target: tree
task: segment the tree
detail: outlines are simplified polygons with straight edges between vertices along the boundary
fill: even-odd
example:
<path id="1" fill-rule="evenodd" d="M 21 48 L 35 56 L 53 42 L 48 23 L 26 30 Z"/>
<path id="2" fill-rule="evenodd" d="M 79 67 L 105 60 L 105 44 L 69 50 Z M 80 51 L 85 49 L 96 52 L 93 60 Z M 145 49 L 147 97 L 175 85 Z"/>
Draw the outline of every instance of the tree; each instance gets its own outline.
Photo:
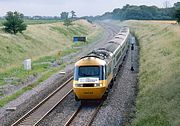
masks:
<path id="1" fill-rule="evenodd" d="M 170 8 L 170 4 L 168 0 L 166 0 L 163 4 L 164 8 L 167 8 L 165 9 Z"/>
<path id="2" fill-rule="evenodd" d="M 132 5 L 126 4 L 128 5 L 123 6 L 123 8 L 117 8 L 112 11 L 114 12 L 107 12 L 104 14 L 103 15 L 94 17 L 94 19 L 112 19 L 110 18 L 121 20 L 127 20 L 131 19 L 142 20 L 170 20 L 175 18 L 171 15 L 174 14 L 174 10 L 180 6 L 180 2 L 173 5 L 176 7 L 171 7 L 167 4 L 169 3 L 167 1 L 166 4 L 167 8 L 159 8 L 155 6 L 151 6 L 141 5 L 140 6 Z"/>
<path id="3" fill-rule="evenodd" d="M 76 13 L 75 15 L 76 12 L 72 10 L 70 13 L 71 13 L 71 18 L 74 19 L 72 18 L 76 17 Z"/>
<path id="4" fill-rule="evenodd" d="M 177 20 L 178 24 L 180 24 L 180 9 L 177 9 L 175 12 L 174 16 Z"/>
<path id="5" fill-rule="evenodd" d="M 178 3 L 174 3 L 174 5 L 175 9 L 180 9 L 180 2 L 176 2 Z"/>
<path id="6" fill-rule="evenodd" d="M 73 25 L 72 22 L 73 21 L 69 19 L 65 19 L 67 20 L 64 20 L 64 24 L 63 25 L 67 26 L 67 27 L 71 25 Z"/>
<path id="7" fill-rule="evenodd" d="M 18 33 L 19 31 L 21 34 L 24 29 L 25 31 L 27 26 L 28 25 L 24 24 L 24 19 L 23 21 L 24 16 L 23 14 L 16 11 L 14 12 L 9 11 L 9 13 L 8 11 L 5 17 L 6 21 L 2 24 L 5 26 L 4 30 L 9 33 L 14 34 Z"/>
<path id="8" fill-rule="evenodd" d="M 59 15 L 61 15 L 61 19 L 64 20 L 68 19 L 68 17 L 69 13 L 67 12 L 63 12 Z"/>

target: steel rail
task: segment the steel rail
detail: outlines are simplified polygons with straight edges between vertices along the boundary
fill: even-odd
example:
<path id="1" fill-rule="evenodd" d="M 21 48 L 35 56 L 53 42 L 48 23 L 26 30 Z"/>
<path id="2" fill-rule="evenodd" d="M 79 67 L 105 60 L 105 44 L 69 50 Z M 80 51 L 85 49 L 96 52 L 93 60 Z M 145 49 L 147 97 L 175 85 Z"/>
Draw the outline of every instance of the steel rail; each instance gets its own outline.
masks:
<path id="1" fill-rule="evenodd" d="M 64 126 L 69 126 L 70 124 L 79 112 L 81 110 L 82 106 L 81 104 L 78 108 L 72 115 L 65 124 Z"/>
<path id="2" fill-rule="evenodd" d="M 54 91 L 50 94 L 38 104 L 25 114 L 19 119 L 14 123 L 10 126 L 16 126 L 20 124 L 27 119 L 31 115 L 36 112 L 36 110 L 40 109 L 44 104 L 48 102 L 48 100 L 52 100 L 51 101 L 53 100 L 53 96 L 54 96 L 60 91 L 62 90 L 60 89 L 65 89 L 62 87 L 65 87 L 73 78 L 73 77 L 72 75 L 69 79 L 60 86 Z M 72 88 L 71 87 L 69 91 L 67 91 L 67 92 L 59 101 L 53 104 L 51 105 L 53 106 L 47 106 L 51 108 L 48 110 L 47 111 L 43 116 L 39 117 L 39 119 L 36 118 L 38 117 L 33 118 L 32 116 L 32 119 L 36 119 L 36 121 L 35 122 L 31 122 L 31 119 L 27 120 L 28 121 L 32 123 L 33 124 L 27 124 L 33 126 L 34 126 L 38 123 L 50 112 L 66 97 L 72 92 Z M 26 125 L 25 123 L 24 125 Z"/>
<path id="3" fill-rule="evenodd" d="M 98 106 L 96 108 L 92 114 L 92 115 L 90 119 L 85 125 L 86 126 L 91 126 L 91 125 L 94 120 L 94 119 L 99 111 L 99 110 L 103 103 L 103 99 Z M 69 126 L 76 117 L 78 113 L 79 113 L 83 106 L 81 104 L 78 108 L 71 116 L 65 124 L 64 126 Z"/>
<path id="4" fill-rule="evenodd" d="M 99 111 L 99 110 L 103 103 L 103 99 L 101 102 L 93 113 L 91 117 L 91 118 L 86 125 L 87 126 L 91 126 L 92 122 L 93 124 L 94 119 Z"/>

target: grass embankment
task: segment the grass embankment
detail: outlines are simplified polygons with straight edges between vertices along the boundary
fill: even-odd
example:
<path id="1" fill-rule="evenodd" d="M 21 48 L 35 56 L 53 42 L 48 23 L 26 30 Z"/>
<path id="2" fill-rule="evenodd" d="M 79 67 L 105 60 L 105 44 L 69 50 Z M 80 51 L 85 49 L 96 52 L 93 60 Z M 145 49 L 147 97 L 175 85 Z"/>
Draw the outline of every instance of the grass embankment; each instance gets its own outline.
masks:
<path id="1" fill-rule="evenodd" d="M 180 35 L 180 26 L 176 25 L 159 23 L 155 23 L 146 21 L 145 22 L 141 21 L 129 21 L 128 23 L 133 31 L 134 31 L 139 41 L 140 47 L 140 60 L 139 83 L 139 91 L 136 103 L 137 103 L 137 111 L 135 119 L 133 121 L 133 125 L 140 126 L 180 126 Z"/>
<path id="2" fill-rule="evenodd" d="M 0 27 L 3 26 L 3 22 L 6 21 L 4 19 L 0 19 Z"/>
<path id="3" fill-rule="evenodd" d="M 63 23 L 42 24 L 34 25 L 29 25 L 26 31 L 22 34 L 13 35 L 5 33 L 2 31 L 0 31 L 0 84 L 0 88 L 5 85 L 18 85 L 26 81 L 29 76 L 40 76 L 40 78 L 33 84 L 27 87 L 26 87 L 12 95 L 4 98 L 0 100 L 0 107 L 12 100 L 26 91 L 29 90 L 38 84 L 46 79 L 51 75 L 61 69 L 65 67 L 65 65 L 61 59 L 62 56 L 78 51 L 74 46 L 81 46 L 81 44 L 76 44 L 72 42 L 72 36 L 88 36 L 88 43 L 94 39 L 99 35 L 101 31 L 100 27 L 93 27 L 93 25 L 83 20 L 78 20 L 80 21 L 75 21 L 73 26 L 67 27 L 63 26 Z M 22 64 L 23 60 L 27 58 L 31 58 L 33 62 L 32 63 L 32 71 L 24 71 Z M 52 65 L 55 61 L 59 66 L 53 67 Z M 0 95 L 4 95 L 3 94 L 0 90 Z"/>

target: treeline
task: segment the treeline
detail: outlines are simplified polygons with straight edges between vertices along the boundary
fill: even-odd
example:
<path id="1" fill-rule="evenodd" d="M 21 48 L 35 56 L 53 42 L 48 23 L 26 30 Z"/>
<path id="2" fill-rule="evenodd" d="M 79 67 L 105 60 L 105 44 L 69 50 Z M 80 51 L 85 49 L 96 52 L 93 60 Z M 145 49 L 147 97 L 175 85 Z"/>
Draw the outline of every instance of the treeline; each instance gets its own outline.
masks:
<path id="1" fill-rule="evenodd" d="M 155 6 L 151 6 L 141 5 L 142 6 L 130 5 L 128 4 L 121 9 L 119 8 L 114 9 L 113 12 L 107 12 L 104 14 L 100 16 L 93 17 L 87 17 L 90 19 L 115 19 L 126 20 L 130 19 L 143 20 L 171 20 L 176 19 L 175 15 L 176 11 L 180 9 L 180 2 L 176 2 L 173 7 L 167 8 L 159 8 Z"/>
<path id="2" fill-rule="evenodd" d="M 76 16 L 76 12 L 72 10 L 71 12 L 61 12 L 59 16 L 37 16 L 39 15 L 33 16 L 24 16 L 23 19 L 30 20 L 64 20 L 70 18 L 74 18 L 72 19 L 77 18 Z M 6 17 L 7 16 L 4 16 L 0 17 L 0 19 L 5 19 Z"/>
<path id="3" fill-rule="evenodd" d="M 13 34 L 17 34 L 18 32 L 22 33 L 22 31 L 26 30 L 27 26 L 28 25 L 24 23 L 24 19 L 43 20 L 41 19 L 46 20 L 52 20 L 56 19 L 56 20 L 58 19 L 62 21 L 64 21 L 64 25 L 68 27 L 69 26 L 74 24 L 72 22 L 76 20 L 77 19 L 76 16 L 75 11 L 70 11 L 71 15 L 69 17 L 69 12 L 62 12 L 60 15 L 60 17 L 43 16 L 35 16 L 31 17 L 27 16 L 23 16 L 25 15 L 21 13 L 16 11 L 15 12 L 9 11 L 8 13 L 7 11 L 6 17 L 5 15 L 2 19 L 6 20 L 1 24 L 5 27 L 2 28 L 5 32 Z"/>

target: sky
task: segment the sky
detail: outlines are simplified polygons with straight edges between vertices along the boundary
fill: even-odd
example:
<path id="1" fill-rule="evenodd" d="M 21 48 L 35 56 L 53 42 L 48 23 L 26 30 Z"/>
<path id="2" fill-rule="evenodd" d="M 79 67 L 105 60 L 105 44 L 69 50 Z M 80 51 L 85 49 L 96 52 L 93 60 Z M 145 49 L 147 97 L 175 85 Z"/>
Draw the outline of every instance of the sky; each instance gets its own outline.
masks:
<path id="1" fill-rule="evenodd" d="M 109 12 L 113 11 L 114 8 L 121 8 L 127 4 L 134 5 L 147 5 L 149 6 L 154 5 L 158 7 L 164 7 L 164 5 L 165 1 L 168 1 L 168 5 L 172 7 L 174 3 L 179 2 L 180 2 L 180 0 L 4 0 L 0 0 L 0 16 L 4 16 L 8 11 L 17 11 L 22 13 L 27 16 L 33 16 L 37 15 L 44 16 L 59 16 L 61 12 L 65 11 L 67 12 L 71 12 L 69 11 L 73 10 L 75 11 L 77 16 L 79 17 L 84 16 L 92 16 L 101 15 L 105 13 L 105 12 Z"/>

